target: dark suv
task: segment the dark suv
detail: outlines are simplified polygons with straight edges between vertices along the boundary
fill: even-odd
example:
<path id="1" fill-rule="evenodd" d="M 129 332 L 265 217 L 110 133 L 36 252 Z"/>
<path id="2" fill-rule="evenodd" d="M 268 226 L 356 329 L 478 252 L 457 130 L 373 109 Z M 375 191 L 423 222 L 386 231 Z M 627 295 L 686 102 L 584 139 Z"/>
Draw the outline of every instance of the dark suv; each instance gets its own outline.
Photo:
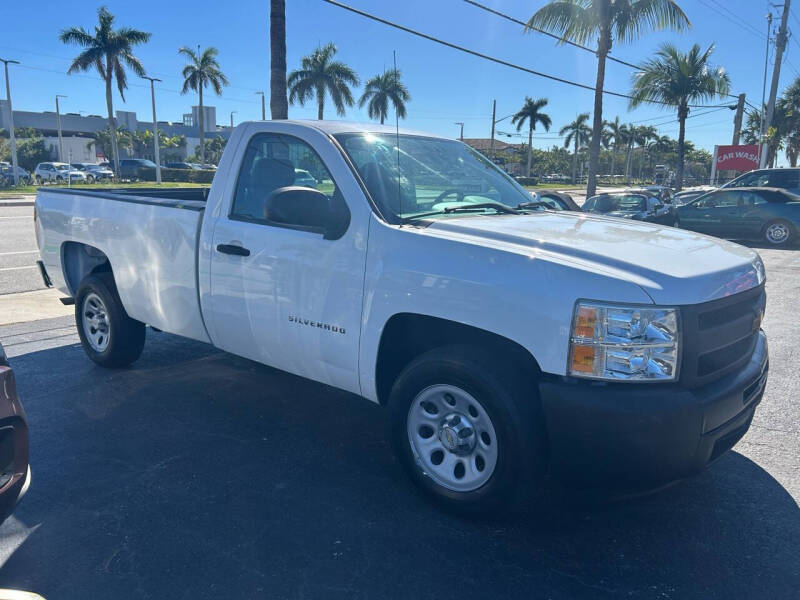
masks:
<path id="1" fill-rule="evenodd" d="M 120 164 L 119 177 L 123 179 L 136 180 L 141 179 L 145 179 L 144 175 L 147 169 L 156 169 L 156 164 L 150 160 L 144 159 L 121 159 Z"/>
<path id="2" fill-rule="evenodd" d="M 792 193 L 800 195 L 800 168 L 782 168 L 780 169 L 760 169 L 751 171 L 744 174 L 721 186 L 722 188 L 745 187 L 769 187 L 773 188 L 784 189 Z"/>

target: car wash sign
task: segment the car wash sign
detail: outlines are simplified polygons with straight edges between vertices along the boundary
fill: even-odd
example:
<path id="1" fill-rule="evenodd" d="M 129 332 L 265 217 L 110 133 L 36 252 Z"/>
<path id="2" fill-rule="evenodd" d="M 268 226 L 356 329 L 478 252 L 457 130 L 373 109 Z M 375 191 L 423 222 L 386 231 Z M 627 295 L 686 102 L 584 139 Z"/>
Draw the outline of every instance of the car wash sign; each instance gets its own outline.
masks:
<path id="1" fill-rule="evenodd" d="M 721 145 L 715 147 L 715 166 L 717 171 L 721 171 L 726 170 L 744 172 L 759 168 L 759 149 L 758 145 Z"/>

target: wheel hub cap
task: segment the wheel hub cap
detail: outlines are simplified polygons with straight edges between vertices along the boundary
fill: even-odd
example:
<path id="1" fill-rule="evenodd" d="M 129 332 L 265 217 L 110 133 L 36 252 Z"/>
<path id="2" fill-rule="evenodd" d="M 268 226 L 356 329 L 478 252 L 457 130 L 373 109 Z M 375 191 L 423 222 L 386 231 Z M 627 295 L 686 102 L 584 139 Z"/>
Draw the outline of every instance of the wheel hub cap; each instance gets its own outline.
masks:
<path id="1" fill-rule="evenodd" d="M 491 478 L 498 461 L 498 443 L 494 427 L 487 411 L 479 401 L 464 390 L 452 385 L 435 385 L 422 390 L 411 403 L 407 421 L 407 434 L 415 461 L 424 474 L 440 485 L 452 491 L 468 492 L 479 488 Z"/>
<path id="2" fill-rule="evenodd" d="M 86 339 L 91 347 L 98 352 L 103 352 L 108 347 L 110 330 L 106 307 L 101 298 L 96 293 L 88 293 L 84 300 L 82 310 L 82 321 L 83 329 Z"/>

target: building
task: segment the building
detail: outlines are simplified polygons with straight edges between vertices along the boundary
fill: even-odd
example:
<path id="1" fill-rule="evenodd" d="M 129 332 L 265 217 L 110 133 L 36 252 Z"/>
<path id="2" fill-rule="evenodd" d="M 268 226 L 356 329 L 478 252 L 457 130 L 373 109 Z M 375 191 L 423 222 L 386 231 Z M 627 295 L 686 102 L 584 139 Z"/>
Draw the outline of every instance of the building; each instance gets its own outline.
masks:
<path id="1" fill-rule="evenodd" d="M 491 138 L 464 138 L 463 142 L 467 144 L 477 151 L 487 155 L 490 153 L 491 145 Z M 494 141 L 494 147 L 495 153 L 502 152 L 507 152 L 512 153 L 522 151 L 522 144 L 512 144 L 496 139 Z"/>
<path id="2" fill-rule="evenodd" d="M 76 113 L 65 113 L 60 115 L 64 155 L 68 154 L 70 149 L 76 154 L 86 157 L 85 151 L 95 132 L 106 130 L 108 126 L 107 118 L 99 115 L 83 115 Z M 57 152 L 58 118 L 54 111 L 37 112 L 14 110 L 14 128 L 32 128 L 45 137 L 45 143 L 53 150 L 53 160 L 58 159 Z M 199 123 L 199 106 L 192 106 L 192 112 L 184 115 L 181 122 L 158 121 L 158 129 L 168 136 L 184 135 L 186 139 L 185 157 L 193 154 L 199 145 L 199 128 L 194 124 Z M 228 139 L 232 131 L 229 126 L 217 126 L 216 121 L 216 109 L 212 106 L 204 106 L 203 111 L 206 139 L 216 136 Z M 115 125 L 133 131 L 152 130 L 154 124 L 150 121 L 139 121 L 135 112 L 129 111 L 117 110 L 115 114 Z M 9 129 L 8 102 L 3 99 L 0 103 L 0 129 Z M 69 150 L 66 141 L 67 137 L 78 139 L 69 142 Z M 89 160 L 79 160 L 73 157 L 73 162 L 89 162 Z M 128 156 L 124 149 L 120 149 L 122 156 Z M 92 160 L 104 158 L 95 154 Z M 67 161 L 69 156 L 65 156 L 62 160 Z"/>

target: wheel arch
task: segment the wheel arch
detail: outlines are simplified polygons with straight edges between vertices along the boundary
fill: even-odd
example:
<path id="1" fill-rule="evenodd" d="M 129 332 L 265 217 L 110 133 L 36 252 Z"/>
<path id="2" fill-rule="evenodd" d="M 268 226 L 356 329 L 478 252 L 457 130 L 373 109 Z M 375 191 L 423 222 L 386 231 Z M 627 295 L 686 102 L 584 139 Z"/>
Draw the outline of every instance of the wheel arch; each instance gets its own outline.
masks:
<path id="1" fill-rule="evenodd" d="M 85 277 L 92 273 L 109 272 L 113 275 L 113 270 L 107 255 L 101 250 L 93 246 L 79 242 L 67 241 L 62 244 L 61 253 L 62 268 L 64 279 L 71 296 L 76 297 L 79 286 Z"/>
<path id="2" fill-rule="evenodd" d="M 477 346 L 489 351 L 494 355 L 506 357 L 522 370 L 533 382 L 541 373 L 541 368 L 532 353 L 517 342 L 488 330 L 443 318 L 414 313 L 397 313 L 388 319 L 381 332 L 375 369 L 375 378 L 378 401 L 381 405 L 386 405 L 393 384 L 402 370 L 417 356 L 434 348 L 456 344 Z"/>

